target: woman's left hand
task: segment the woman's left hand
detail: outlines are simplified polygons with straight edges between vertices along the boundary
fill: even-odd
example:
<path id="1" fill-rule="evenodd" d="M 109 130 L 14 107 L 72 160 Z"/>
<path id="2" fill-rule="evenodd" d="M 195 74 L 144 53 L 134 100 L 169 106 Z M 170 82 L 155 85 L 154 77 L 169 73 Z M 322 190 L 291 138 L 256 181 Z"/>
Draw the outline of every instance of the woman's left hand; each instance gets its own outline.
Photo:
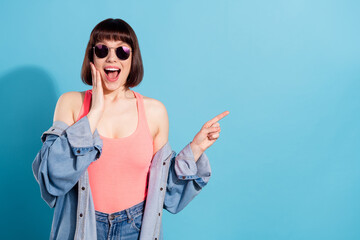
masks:
<path id="1" fill-rule="evenodd" d="M 220 125 L 218 121 L 229 114 L 229 110 L 224 112 L 218 115 L 204 124 L 200 131 L 196 134 L 192 142 L 191 141 L 191 146 L 193 150 L 193 152 L 199 152 L 200 154 L 203 152 L 213 144 L 219 137 L 221 129 L 220 130 Z"/>

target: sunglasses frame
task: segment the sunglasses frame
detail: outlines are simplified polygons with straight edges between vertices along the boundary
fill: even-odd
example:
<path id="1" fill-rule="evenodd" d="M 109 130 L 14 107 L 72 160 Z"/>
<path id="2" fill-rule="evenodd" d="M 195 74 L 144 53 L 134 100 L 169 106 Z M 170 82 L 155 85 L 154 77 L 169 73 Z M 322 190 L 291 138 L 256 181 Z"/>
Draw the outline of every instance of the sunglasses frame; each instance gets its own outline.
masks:
<path id="1" fill-rule="evenodd" d="M 95 48 L 97 45 L 101 45 L 105 46 L 108 50 L 108 52 L 106 56 L 104 57 L 103 58 L 107 57 L 109 54 L 109 49 L 112 50 L 110 49 L 115 49 L 115 54 L 119 60 L 120 59 L 122 62 L 123 61 L 127 60 L 130 56 L 130 55 L 129 53 L 129 57 L 125 59 L 121 59 L 118 56 L 116 53 L 116 51 L 118 48 L 122 48 L 124 47 L 128 48 L 127 46 L 111 47 L 106 46 L 108 45 L 102 44 L 98 44 L 92 47 L 92 48 L 94 52 L 95 56 L 101 59 L 103 59 L 99 57 L 98 57 L 95 52 Z M 132 49 L 129 48 L 129 49 L 132 54 Z"/>

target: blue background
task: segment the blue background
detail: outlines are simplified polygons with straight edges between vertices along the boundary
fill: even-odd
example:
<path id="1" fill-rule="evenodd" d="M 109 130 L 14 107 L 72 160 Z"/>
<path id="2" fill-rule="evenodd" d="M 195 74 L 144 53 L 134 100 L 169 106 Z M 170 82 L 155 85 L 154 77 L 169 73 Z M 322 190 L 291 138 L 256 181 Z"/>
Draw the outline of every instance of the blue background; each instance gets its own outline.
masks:
<path id="1" fill-rule="evenodd" d="M 31 164 L 41 146 L 40 135 L 52 125 L 54 109 L 57 99 L 64 92 L 91 89 L 80 81 L 80 70 L 90 33 L 97 23 L 107 18 L 122 18 L 132 26 L 138 36 L 145 69 L 144 81 L 134 90 L 146 96 L 160 100 L 167 107 L 170 124 L 169 142 L 177 153 L 194 137 L 204 123 L 227 109 L 231 113 L 220 121 L 222 132 L 217 142 L 206 151 L 213 171 L 209 184 L 184 210 L 176 215 L 164 212 L 164 238 L 173 240 L 194 239 L 309 240 L 360 239 L 360 156 L 359 151 L 360 137 L 360 27 L 360 1 L 341 0 L 337 1 L 326 0 L 220 1 L 191 1 L 1 1 L 0 14 L 1 43 L 0 66 L 1 150 L 0 213 L 1 239 L 48 239 L 50 231 L 53 212 L 40 197 L 39 188 L 32 173 Z"/>

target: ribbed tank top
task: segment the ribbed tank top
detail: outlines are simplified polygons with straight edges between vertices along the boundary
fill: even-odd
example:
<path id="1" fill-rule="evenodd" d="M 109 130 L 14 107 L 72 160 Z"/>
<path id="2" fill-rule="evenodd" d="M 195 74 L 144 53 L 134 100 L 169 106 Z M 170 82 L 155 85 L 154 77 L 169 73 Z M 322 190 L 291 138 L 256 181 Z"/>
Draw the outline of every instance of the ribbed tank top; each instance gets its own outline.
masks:
<path id="1" fill-rule="evenodd" d="M 141 202 L 146 199 L 148 179 L 148 175 L 153 153 L 153 140 L 147 123 L 142 95 L 132 90 L 135 96 L 137 101 L 138 122 L 136 130 L 129 136 L 121 138 L 109 138 L 99 135 L 103 142 L 102 154 L 100 158 L 90 164 L 88 168 L 89 180 L 92 195 L 94 203 L 95 210 L 107 213 L 114 213 L 128 208 Z M 85 91 L 85 97 L 77 121 L 88 114 L 91 104 L 92 89 Z"/>

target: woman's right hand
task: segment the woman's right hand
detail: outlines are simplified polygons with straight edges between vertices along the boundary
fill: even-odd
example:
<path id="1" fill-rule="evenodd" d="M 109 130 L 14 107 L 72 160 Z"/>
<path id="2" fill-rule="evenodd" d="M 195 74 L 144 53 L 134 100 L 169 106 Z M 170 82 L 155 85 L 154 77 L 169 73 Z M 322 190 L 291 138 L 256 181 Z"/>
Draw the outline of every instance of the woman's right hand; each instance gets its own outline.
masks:
<path id="1" fill-rule="evenodd" d="M 91 131 L 93 134 L 98 124 L 102 116 L 104 109 L 104 97 L 102 85 L 102 81 L 100 72 L 96 69 L 95 65 L 91 62 L 90 63 L 92 78 L 92 86 L 93 84 L 92 93 L 91 107 L 87 116 L 89 120 Z"/>
<path id="2" fill-rule="evenodd" d="M 92 101 L 90 110 L 99 114 L 102 114 L 104 110 L 104 97 L 102 85 L 102 81 L 100 72 L 96 69 L 95 65 L 91 62 L 90 62 L 92 78 L 92 84 L 93 88 L 92 89 Z"/>

